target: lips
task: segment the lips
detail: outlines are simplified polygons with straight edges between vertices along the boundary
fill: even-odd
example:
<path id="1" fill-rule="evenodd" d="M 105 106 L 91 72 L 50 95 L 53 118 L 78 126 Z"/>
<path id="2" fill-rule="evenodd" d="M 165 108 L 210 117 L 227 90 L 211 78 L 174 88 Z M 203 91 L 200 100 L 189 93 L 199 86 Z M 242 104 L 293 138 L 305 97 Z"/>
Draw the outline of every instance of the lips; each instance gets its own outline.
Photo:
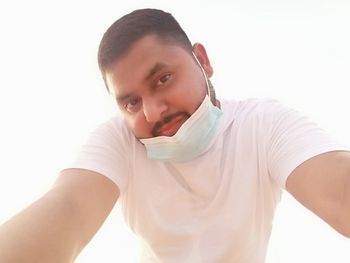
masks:
<path id="1" fill-rule="evenodd" d="M 181 112 L 183 113 L 178 113 L 168 117 L 162 122 L 157 124 L 154 128 L 152 132 L 152 133 L 154 137 L 159 136 L 167 136 L 169 137 L 175 135 L 176 133 L 182 125 L 188 118 L 188 114 Z"/>

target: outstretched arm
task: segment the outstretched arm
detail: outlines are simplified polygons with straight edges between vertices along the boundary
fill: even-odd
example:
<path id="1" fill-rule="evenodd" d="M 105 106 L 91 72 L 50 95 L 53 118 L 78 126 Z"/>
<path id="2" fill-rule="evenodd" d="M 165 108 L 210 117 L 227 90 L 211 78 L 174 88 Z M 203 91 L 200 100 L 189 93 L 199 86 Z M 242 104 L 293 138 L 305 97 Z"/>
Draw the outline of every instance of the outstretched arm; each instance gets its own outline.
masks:
<path id="1" fill-rule="evenodd" d="M 286 184 L 287 189 L 297 200 L 324 220 L 339 232 L 345 236 L 350 237 L 350 152 L 336 151 L 318 155 L 306 161 L 295 169 L 288 178 Z"/>
<path id="2" fill-rule="evenodd" d="M 119 196 L 119 191 L 117 186 L 111 181 L 105 177 L 91 171 L 80 169 L 67 169 L 61 173 L 54 185 L 46 194 L 27 208 L 0 226 L 0 262 L 5 263 L 38 263 L 42 262 L 59 263 L 73 262 L 76 257 L 79 253 L 90 240 L 100 227 L 113 207 Z"/>

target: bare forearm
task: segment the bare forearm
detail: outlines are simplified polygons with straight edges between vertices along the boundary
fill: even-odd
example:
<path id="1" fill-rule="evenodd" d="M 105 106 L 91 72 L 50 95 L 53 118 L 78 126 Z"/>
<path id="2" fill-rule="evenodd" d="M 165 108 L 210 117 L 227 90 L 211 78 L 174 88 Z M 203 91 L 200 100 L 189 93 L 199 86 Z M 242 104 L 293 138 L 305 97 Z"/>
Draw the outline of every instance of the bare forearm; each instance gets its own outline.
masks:
<path id="1" fill-rule="evenodd" d="M 101 175 L 91 171 L 80 169 L 67 169 L 61 173 L 51 190 L 39 200 L 0 227 L 0 263 L 67 263 L 72 262 L 83 248 L 91 239 L 101 226 L 113 207 L 119 196 L 119 189 L 112 181 Z"/>
<path id="2" fill-rule="evenodd" d="M 343 198 L 342 215 L 341 221 L 343 222 L 343 229 L 342 234 L 350 238 L 350 168 L 348 168 L 348 171 L 344 181 L 345 181 L 344 187 L 343 192 L 344 190 Z"/>
<path id="3" fill-rule="evenodd" d="M 74 216 L 76 212 L 73 205 L 68 202 L 66 197 L 58 190 L 52 190 L 43 197 L 4 224 L 0 226 L 0 262 L 5 263 L 36 263 L 45 262 L 55 263 L 72 262 L 81 249 L 78 238 L 79 228 L 80 224 L 76 216 Z"/>

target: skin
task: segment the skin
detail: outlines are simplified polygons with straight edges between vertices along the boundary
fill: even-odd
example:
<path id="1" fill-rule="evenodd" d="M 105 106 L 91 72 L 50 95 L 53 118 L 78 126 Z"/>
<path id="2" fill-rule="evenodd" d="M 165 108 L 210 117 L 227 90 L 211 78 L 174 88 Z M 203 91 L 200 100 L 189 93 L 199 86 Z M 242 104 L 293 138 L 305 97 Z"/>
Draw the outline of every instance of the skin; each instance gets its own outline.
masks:
<path id="1" fill-rule="evenodd" d="M 318 155 L 306 161 L 297 167 L 289 176 L 286 183 L 286 190 L 293 195 L 298 201 L 325 221 L 340 233 L 347 237 L 350 237 L 350 152 L 336 151 Z"/>
<path id="2" fill-rule="evenodd" d="M 119 190 L 117 186 L 104 176 L 97 173 L 81 169 L 67 169 L 62 172 L 53 186 L 49 191 L 35 202 L 0 226 L 0 263 L 67 263 L 72 262 L 91 239 L 100 227 L 112 209 L 119 196 Z"/>
<path id="3" fill-rule="evenodd" d="M 0 226 L 0 263 L 42 263 L 46 262 L 59 263 L 73 262 L 79 253 L 93 237 L 105 220 L 119 197 L 119 189 L 111 180 L 95 172 L 82 169 L 67 169 L 62 172 L 52 188 L 36 202 Z M 119 101 L 119 105 L 131 129 L 137 138 L 147 138 L 157 135 L 172 135 L 197 108 L 207 93 L 203 74 L 190 53 L 177 46 L 162 43 L 153 36 L 147 36 L 134 44 L 131 48 L 111 69 L 106 76 L 109 88 Z M 298 166 L 287 179 L 286 189 L 306 207 L 315 213 L 343 235 L 350 237 L 350 152 L 335 151 L 316 156 Z M 201 44 L 194 44 L 193 51 L 209 77 L 214 73 L 204 48 Z M 167 125 L 163 123 L 170 115 L 170 121 Z M 167 67 L 154 67 L 161 64 Z M 125 109 L 131 106 L 132 112 Z M 155 72 L 147 79 L 151 72 Z"/>
<path id="4" fill-rule="evenodd" d="M 161 42 L 155 35 L 149 35 L 136 42 L 124 56 L 116 62 L 106 74 L 106 82 L 110 91 L 115 98 L 131 130 L 137 138 L 143 139 L 162 135 L 165 136 L 172 136 L 191 115 L 197 109 L 207 93 L 207 88 L 203 74 L 200 68 L 191 53 L 178 46 Z M 203 45 L 198 43 L 193 46 L 193 52 L 198 59 L 208 77 L 212 77 L 213 71 Z"/>

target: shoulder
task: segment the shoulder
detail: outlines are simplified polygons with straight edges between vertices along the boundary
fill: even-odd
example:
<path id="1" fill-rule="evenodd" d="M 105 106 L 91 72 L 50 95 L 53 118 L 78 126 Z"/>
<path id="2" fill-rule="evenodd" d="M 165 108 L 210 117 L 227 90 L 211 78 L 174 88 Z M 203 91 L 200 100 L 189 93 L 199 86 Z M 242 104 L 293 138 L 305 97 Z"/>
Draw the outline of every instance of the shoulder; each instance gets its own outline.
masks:
<path id="1" fill-rule="evenodd" d="M 129 130 L 125 122 L 121 116 L 114 116 L 107 120 L 96 125 L 89 134 L 86 139 L 74 153 L 71 161 L 66 165 L 66 169 L 73 168 L 88 170 L 103 175 L 113 181 L 117 185 L 120 192 L 124 191 L 126 187 L 130 170 L 130 161 L 134 151 L 135 138 Z"/>
<path id="2" fill-rule="evenodd" d="M 237 115 L 244 114 L 259 114 L 263 113 L 267 111 L 272 111 L 277 110 L 282 108 L 286 109 L 289 108 L 285 105 L 284 105 L 279 101 L 275 99 L 267 98 L 247 98 L 249 99 L 239 100 L 227 100 L 223 99 L 219 101 L 221 101 L 222 109 L 225 112 L 232 112 Z"/>
<path id="3" fill-rule="evenodd" d="M 136 139 L 128 127 L 124 119 L 120 116 L 116 115 L 96 125 L 91 129 L 86 138 L 81 144 L 79 148 L 78 153 L 82 156 L 88 155 L 89 157 L 93 156 L 93 158 L 114 158 L 114 161 L 117 157 L 124 161 L 126 157 L 131 155 L 134 149 L 134 145 L 136 144 Z"/>
<path id="4" fill-rule="evenodd" d="M 225 115 L 229 116 L 233 119 L 238 122 L 242 121 L 245 122 L 249 121 L 250 122 L 266 122 L 276 121 L 281 118 L 293 115 L 296 116 L 301 116 L 298 111 L 295 110 L 275 99 L 267 98 L 248 98 L 250 99 L 238 100 L 221 100 L 222 110 Z"/>
<path id="5" fill-rule="evenodd" d="M 120 141 L 128 143 L 131 139 L 132 141 L 133 136 L 126 123 L 126 122 L 123 117 L 119 115 L 116 115 L 104 121 L 99 123 L 92 129 L 90 133 L 89 140 L 93 140 L 104 141 L 104 140 L 111 141 L 116 141 L 120 140 Z"/>

